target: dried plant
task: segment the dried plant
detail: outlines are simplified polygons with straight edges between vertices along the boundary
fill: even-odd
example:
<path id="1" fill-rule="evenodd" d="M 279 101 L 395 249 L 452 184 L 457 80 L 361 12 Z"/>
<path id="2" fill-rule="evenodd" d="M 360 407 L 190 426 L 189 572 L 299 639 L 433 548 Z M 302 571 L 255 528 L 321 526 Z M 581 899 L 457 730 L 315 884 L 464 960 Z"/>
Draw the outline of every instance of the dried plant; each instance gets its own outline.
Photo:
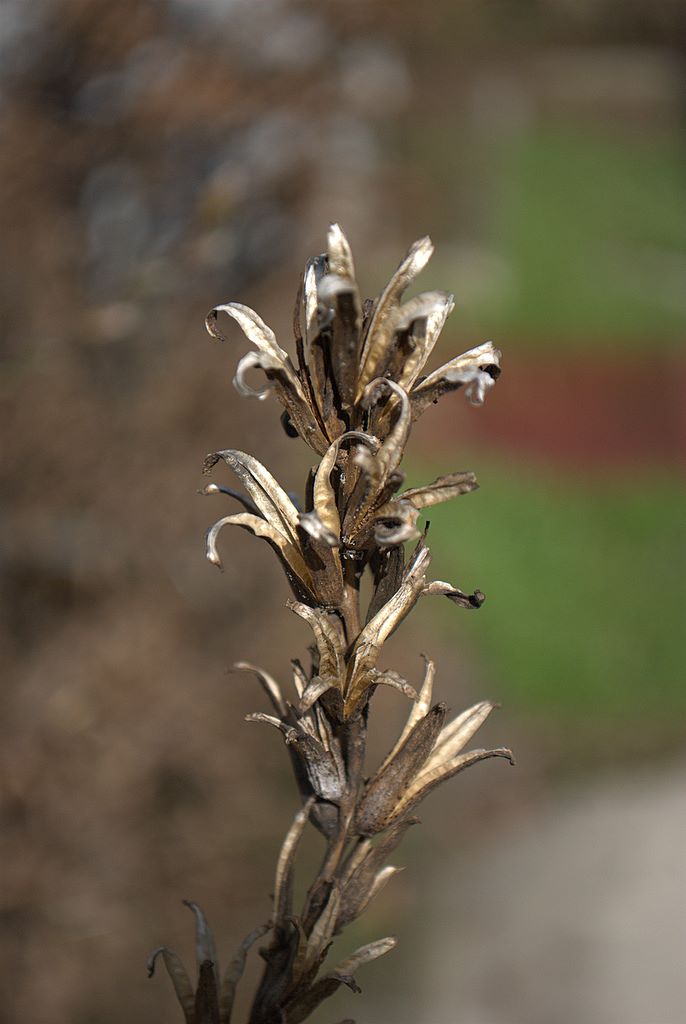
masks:
<path id="1" fill-rule="evenodd" d="M 297 367 L 256 312 L 234 301 L 214 308 L 206 320 L 210 335 L 225 341 L 219 322 L 222 313 L 237 322 L 254 348 L 240 359 L 233 384 L 242 395 L 263 399 L 273 389 L 284 408 L 281 420 L 288 436 L 300 436 L 321 459 L 308 476 L 303 511 L 253 456 L 234 449 L 208 455 L 205 472 L 224 461 L 238 478 L 244 492 L 210 482 L 204 494 L 225 494 L 239 502 L 243 510 L 220 518 L 207 533 L 207 559 L 222 567 L 216 543 L 224 526 L 237 525 L 268 541 L 281 562 L 293 595 L 287 606 L 310 625 L 314 636 L 309 670 L 293 660 L 293 696 L 288 700 L 278 682 L 258 667 L 240 661 L 235 668 L 254 673 L 271 705 L 271 713 L 252 713 L 247 720 L 271 725 L 283 735 L 302 801 L 277 860 L 271 921 L 250 934 L 221 976 L 210 930 L 198 905 L 188 902 L 196 916 L 198 979 L 195 989 L 177 955 L 163 946 L 150 956 L 149 971 L 162 955 L 188 1024 L 229 1024 L 235 992 L 251 943 L 269 932 L 269 944 L 260 951 L 266 965 L 249 1015 L 249 1024 L 299 1024 L 343 984 L 357 991 L 357 968 L 393 949 L 395 938 L 385 938 L 364 946 L 332 969 L 322 969 L 334 937 L 361 914 L 399 868 L 385 864 L 408 828 L 418 820 L 411 814 L 432 788 L 476 762 L 491 757 L 513 758 L 507 748 L 464 750 L 495 706 L 484 700 L 446 723 L 446 704 L 432 704 L 435 665 L 428 659 L 419 693 L 402 675 L 377 667 L 384 643 L 423 595 L 443 595 L 464 609 L 479 609 L 485 597 L 478 590 L 470 594 L 444 581 L 428 581 L 430 552 L 417 524 L 422 510 L 477 488 L 473 472 L 455 472 L 426 485 L 398 492 L 404 479 L 399 467 L 414 420 L 445 393 L 462 387 L 473 405 L 480 405 L 500 373 L 500 354 L 489 341 L 422 375 L 454 301 L 443 291 L 426 292 L 402 303 L 403 294 L 429 260 L 433 247 L 428 237 L 414 243 L 378 299 L 361 302 L 348 241 L 336 224 L 328 232 L 328 252 L 309 261 L 296 303 L 294 322 Z M 370 778 L 364 774 L 369 702 L 380 684 L 395 687 L 412 702 L 407 722 L 395 745 Z M 293 907 L 293 873 L 298 846 L 308 821 L 323 835 L 326 846 L 323 863 L 298 912 Z M 368 569 L 374 582 L 369 608 L 361 610 L 360 580 Z M 266 381 L 258 388 L 247 380 L 251 370 L 261 370 Z M 415 541 L 414 551 L 406 559 L 404 544 Z"/>

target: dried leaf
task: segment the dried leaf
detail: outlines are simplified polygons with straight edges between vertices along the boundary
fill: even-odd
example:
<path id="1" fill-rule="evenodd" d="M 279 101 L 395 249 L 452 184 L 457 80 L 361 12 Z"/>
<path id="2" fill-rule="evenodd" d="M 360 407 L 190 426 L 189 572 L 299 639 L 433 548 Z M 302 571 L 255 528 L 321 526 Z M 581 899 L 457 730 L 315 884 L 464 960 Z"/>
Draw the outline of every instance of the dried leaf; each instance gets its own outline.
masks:
<path id="1" fill-rule="evenodd" d="M 165 946 L 161 946 L 154 950 L 150 955 L 147 963 L 148 977 L 152 977 L 155 969 L 157 957 L 161 955 L 175 991 L 176 995 L 184 1014 L 186 1024 L 194 1024 L 195 1008 L 195 999 L 193 987 L 181 960 L 174 951 Z"/>
<path id="2" fill-rule="evenodd" d="M 373 898 L 393 875 L 402 869 L 393 867 L 390 873 L 381 867 L 400 842 L 408 828 L 417 823 L 417 818 L 407 818 L 390 827 L 373 846 L 370 839 L 363 839 L 354 852 L 343 876 L 341 909 L 338 916 L 337 933 L 363 913 Z"/>
<path id="3" fill-rule="evenodd" d="M 355 272 L 351 248 L 346 237 L 339 224 L 334 223 L 329 226 L 327 237 L 328 269 L 330 273 L 355 281 Z"/>
<path id="4" fill-rule="evenodd" d="M 426 317 L 424 329 L 420 332 L 415 331 L 416 346 L 413 352 L 405 362 L 397 379 L 398 383 L 407 391 L 411 389 L 426 363 L 440 335 L 446 320 L 454 308 L 453 296 L 444 292 L 426 293 L 436 297 L 431 309 L 426 309 Z"/>
<path id="5" fill-rule="evenodd" d="M 318 295 L 320 303 L 320 316 L 327 324 L 327 328 L 330 335 L 331 369 L 339 399 L 340 409 L 350 412 L 354 406 L 355 380 L 357 369 L 357 353 L 362 322 L 362 314 L 359 293 L 354 279 L 332 272 L 323 277 L 318 288 Z"/>
<path id="6" fill-rule="evenodd" d="M 404 548 L 400 547 L 395 547 L 387 550 L 374 552 L 370 563 L 374 574 L 374 592 L 367 611 L 366 622 L 370 621 L 383 606 L 397 591 L 402 581 L 405 558 Z"/>
<path id="7" fill-rule="evenodd" d="M 301 698 L 307 686 L 309 681 L 302 665 L 298 659 L 292 659 L 291 663 L 293 674 L 294 687 L 296 691 L 298 698 Z"/>

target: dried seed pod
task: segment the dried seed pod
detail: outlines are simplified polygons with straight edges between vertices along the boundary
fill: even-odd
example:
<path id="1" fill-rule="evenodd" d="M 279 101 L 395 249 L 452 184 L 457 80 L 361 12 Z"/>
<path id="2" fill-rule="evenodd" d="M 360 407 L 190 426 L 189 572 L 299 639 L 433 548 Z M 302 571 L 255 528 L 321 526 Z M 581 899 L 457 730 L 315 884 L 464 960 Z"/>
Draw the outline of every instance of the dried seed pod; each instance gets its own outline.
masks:
<path id="1" fill-rule="evenodd" d="M 356 831 L 362 835 L 373 835 L 384 830 L 395 815 L 395 809 L 428 758 L 443 726 L 447 709 L 445 703 L 439 703 L 422 719 L 416 724 L 397 753 L 370 781 L 365 788 L 355 820 Z"/>

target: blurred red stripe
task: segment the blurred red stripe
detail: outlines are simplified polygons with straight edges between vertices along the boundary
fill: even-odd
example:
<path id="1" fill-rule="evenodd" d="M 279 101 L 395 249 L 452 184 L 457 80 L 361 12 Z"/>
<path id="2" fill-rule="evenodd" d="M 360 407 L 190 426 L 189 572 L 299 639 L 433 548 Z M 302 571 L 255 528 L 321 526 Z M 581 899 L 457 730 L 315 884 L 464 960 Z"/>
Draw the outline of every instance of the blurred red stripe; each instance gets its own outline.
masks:
<path id="1" fill-rule="evenodd" d="M 678 354 L 575 354 L 552 358 L 534 352 L 516 353 L 511 346 L 504 361 L 502 379 L 488 395 L 483 409 L 473 410 L 456 395 L 446 396 L 417 423 L 414 442 L 426 450 L 454 448 L 459 441 L 487 446 L 500 454 L 524 459 L 532 457 L 572 467 L 623 467 L 646 463 L 669 467 L 686 466 L 686 356 Z"/>

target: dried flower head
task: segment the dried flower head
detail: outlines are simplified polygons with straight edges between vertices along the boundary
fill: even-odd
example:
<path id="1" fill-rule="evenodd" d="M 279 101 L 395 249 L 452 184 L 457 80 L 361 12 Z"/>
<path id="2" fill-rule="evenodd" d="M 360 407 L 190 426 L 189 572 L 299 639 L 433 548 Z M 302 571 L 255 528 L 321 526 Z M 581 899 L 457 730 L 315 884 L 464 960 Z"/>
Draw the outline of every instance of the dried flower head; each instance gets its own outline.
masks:
<path id="1" fill-rule="evenodd" d="M 356 968 L 390 950 L 396 941 L 388 938 L 362 948 L 332 971 L 320 973 L 333 937 L 360 914 L 398 869 L 384 864 L 410 825 L 415 807 L 434 787 L 480 759 L 513 756 L 507 748 L 463 750 L 496 705 L 484 700 L 446 724 L 446 704 L 432 704 L 434 665 L 428 660 L 420 692 L 398 673 L 378 667 L 383 645 L 423 595 L 443 595 L 464 609 L 479 609 L 485 597 L 477 590 L 470 594 L 448 583 L 429 579 L 430 553 L 417 522 L 423 509 L 473 491 L 478 485 L 472 471 L 456 471 L 423 486 L 404 490 L 400 466 L 414 420 L 446 393 L 462 388 L 471 404 L 480 405 L 500 374 L 500 353 L 489 341 L 422 375 L 454 302 L 450 294 L 432 290 L 403 302 L 403 296 L 434 251 L 428 237 L 414 243 L 379 297 L 361 301 L 349 245 L 338 224 L 329 228 L 327 252 L 309 262 L 294 308 L 295 364 L 257 313 L 234 301 L 215 307 L 206 318 L 210 335 L 226 341 L 219 324 L 223 314 L 234 320 L 254 347 L 239 360 L 233 384 L 242 395 L 263 400 L 273 390 L 283 407 L 282 424 L 289 437 L 301 437 L 320 458 L 309 475 L 301 508 L 256 458 L 234 448 L 210 454 L 205 461 L 206 473 L 222 462 L 232 470 L 243 490 L 210 482 L 202 493 L 227 495 L 243 508 L 218 520 L 207 533 L 207 559 L 221 568 L 217 541 L 224 526 L 237 525 L 268 541 L 281 562 L 293 595 L 287 606 L 310 625 L 313 636 L 309 669 L 293 661 L 293 693 L 285 695 L 279 683 L 259 667 L 241 662 L 235 668 L 255 674 L 272 709 L 248 715 L 248 720 L 270 724 L 283 735 L 303 802 L 284 843 L 277 867 L 269 946 L 260 951 L 267 965 L 250 1014 L 250 1024 L 298 1024 L 343 983 L 353 988 Z M 232 967 L 221 985 L 214 950 L 200 910 L 193 904 L 199 928 L 199 982 L 196 994 L 175 955 L 164 947 L 159 951 L 171 975 L 188 1022 L 222 1024 L 229 1019 L 238 972 Z M 365 777 L 364 758 L 370 699 L 379 685 L 394 686 L 412 702 L 407 723 L 392 750 L 370 778 Z M 327 839 L 325 861 L 298 914 L 293 909 L 293 867 L 298 844 L 309 820 Z M 361 609 L 360 582 L 365 571 L 374 579 L 369 607 Z M 254 932 L 234 963 L 243 962 Z M 415 542 L 408 558 L 405 543 Z"/>

